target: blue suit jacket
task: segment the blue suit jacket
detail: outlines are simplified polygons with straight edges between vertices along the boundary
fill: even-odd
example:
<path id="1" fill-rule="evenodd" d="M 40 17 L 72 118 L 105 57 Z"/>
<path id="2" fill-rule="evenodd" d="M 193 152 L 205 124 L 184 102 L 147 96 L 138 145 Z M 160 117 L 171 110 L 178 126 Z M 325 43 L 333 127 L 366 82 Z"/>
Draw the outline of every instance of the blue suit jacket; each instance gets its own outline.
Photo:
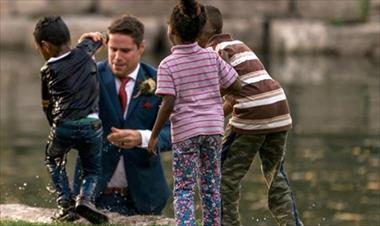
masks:
<path id="1" fill-rule="evenodd" d="M 131 129 L 152 130 L 159 108 L 161 102 L 161 98 L 154 95 L 134 97 L 138 91 L 140 82 L 149 78 L 156 80 L 156 70 L 144 63 L 140 63 L 140 67 L 131 99 L 128 105 L 127 119 L 123 119 L 121 108 L 116 90 L 114 77 L 106 61 L 98 63 L 98 67 L 100 87 L 99 107 L 100 111 L 99 114 L 103 124 L 104 134 L 103 138 L 102 163 L 102 175 L 99 179 L 97 188 L 96 197 L 105 189 L 113 174 L 119 161 L 120 155 L 124 155 L 124 163 L 129 192 L 136 208 L 139 214 L 149 213 L 160 214 L 165 205 L 169 195 L 169 189 L 164 174 L 159 155 L 155 156 L 150 156 L 146 149 L 139 148 L 125 149 L 123 150 L 109 143 L 106 137 L 110 133 L 111 127 Z M 169 121 L 161 132 L 159 138 L 158 149 L 163 151 L 171 149 L 170 126 Z"/>

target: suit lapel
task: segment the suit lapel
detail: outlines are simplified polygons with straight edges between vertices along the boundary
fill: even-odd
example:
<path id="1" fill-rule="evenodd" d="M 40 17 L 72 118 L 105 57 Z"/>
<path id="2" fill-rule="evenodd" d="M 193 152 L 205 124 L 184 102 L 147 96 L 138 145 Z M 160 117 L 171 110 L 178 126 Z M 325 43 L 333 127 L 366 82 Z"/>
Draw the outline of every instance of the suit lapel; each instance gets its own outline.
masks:
<path id="1" fill-rule="evenodd" d="M 132 96 L 128 105 L 128 109 L 126 119 L 128 119 L 129 118 L 131 114 L 135 109 L 138 104 L 139 100 L 139 98 L 135 97 L 137 94 L 139 90 L 140 83 L 145 79 L 145 74 L 143 69 L 140 65 L 140 67 L 135 83 Z"/>
<path id="2" fill-rule="evenodd" d="M 120 123 L 122 122 L 123 118 L 121 107 L 116 89 L 115 83 L 115 79 L 109 67 L 107 65 L 106 69 L 107 71 L 106 75 L 103 80 L 107 91 L 110 98 L 109 98 L 112 105 L 112 110 L 113 108 L 115 112 L 116 110 L 117 118 L 118 118 Z"/>

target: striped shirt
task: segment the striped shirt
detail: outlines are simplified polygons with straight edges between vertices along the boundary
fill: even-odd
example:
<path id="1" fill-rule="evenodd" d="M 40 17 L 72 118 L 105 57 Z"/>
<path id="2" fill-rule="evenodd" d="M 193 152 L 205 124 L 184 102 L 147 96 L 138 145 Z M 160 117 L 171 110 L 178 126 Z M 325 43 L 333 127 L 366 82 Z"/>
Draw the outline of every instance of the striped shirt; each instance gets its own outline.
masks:
<path id="1" fill-rule="evenodd" d="M 200 135 L 204 135 L 223 134 L 224 118 L 220 93 L 220 86 L 227 88 L 237 79 L 238 75 L 234 69 L 220 58 L 214 51 L 201 48 L 197 43 L 185 45 L 176 45 L 171 49 L 172 54 L 167 57 L 160 63 L 157 74 L 157 86 L 156 95 L 172 95 L 176 96 L 173 111 L 170 117 L 173 143 L 181 141 Z"/>
<path id="2" fill-rule="evenodd" d="M 278 82 L 273 79 L 268 73 L 258 58 L 252 50 L 242 42 L 237 40 L 233 40 L 229 33 L 212 36 L 207 45 L 213 49 L 222 56 L 226 56 L 226 61 L 233 66 L 238 73 L 242 84 L 242 90 L 240 95 L 228 96 L 226 99 L 234 104 L 232 116 L 229 123 L 233 130 L 239 133 L 264 134 L 275 132 L 286 131 L 290 129 L 292 125 L 292 121 L 286 97 L 284 91 Z"/>

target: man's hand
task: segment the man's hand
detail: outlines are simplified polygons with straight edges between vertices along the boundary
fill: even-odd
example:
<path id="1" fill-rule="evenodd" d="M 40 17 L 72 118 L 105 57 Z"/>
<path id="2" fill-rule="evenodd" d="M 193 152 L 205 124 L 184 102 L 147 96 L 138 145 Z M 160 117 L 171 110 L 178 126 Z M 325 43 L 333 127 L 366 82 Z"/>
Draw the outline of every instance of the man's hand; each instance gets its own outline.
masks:
<path id="1" fill-rule="evenodd" d="M 156 137 L 151 137 L 148 144 L 148 148 L 147 148 L 149 153 L 155 155 L 157 154 L 156 147 L 157 149 L 158 138 Z"/>
<path id="2" fill-rule="evenodd" d="M 142 138 L 140 132 L 136 130 L 124 129 L 120 129 L 112 127 L 111 129 L 111 133 L 107 136 L 107 138 L 112 144 L 121 148 L 133 148 L 138 146 L 142 144 Z"/>

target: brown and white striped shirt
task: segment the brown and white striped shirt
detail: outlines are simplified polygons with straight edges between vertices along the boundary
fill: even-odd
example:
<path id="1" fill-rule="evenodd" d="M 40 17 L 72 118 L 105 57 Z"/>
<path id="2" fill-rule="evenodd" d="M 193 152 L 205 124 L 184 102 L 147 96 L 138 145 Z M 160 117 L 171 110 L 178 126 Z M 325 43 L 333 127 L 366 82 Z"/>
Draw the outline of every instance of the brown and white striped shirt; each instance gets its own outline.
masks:
<path id="1" fill-rule="evenodd" d="M 211 47 L 231 65 L 238 73 L 243 86 L 240 94 L 227 97 L 234 102 L 232 116 L 229 123 L 233 130 L 238 133 L 263 134 L 285 131 L 289 130 L 292 126 L 292 121 L 285 93 L 280 84 L 271 77 L 265 69 L 262 63 L 251 49 L 241 41 L 233 40 L 230 34 L 221 34 L 212 36 L 207 46 Z"/>

